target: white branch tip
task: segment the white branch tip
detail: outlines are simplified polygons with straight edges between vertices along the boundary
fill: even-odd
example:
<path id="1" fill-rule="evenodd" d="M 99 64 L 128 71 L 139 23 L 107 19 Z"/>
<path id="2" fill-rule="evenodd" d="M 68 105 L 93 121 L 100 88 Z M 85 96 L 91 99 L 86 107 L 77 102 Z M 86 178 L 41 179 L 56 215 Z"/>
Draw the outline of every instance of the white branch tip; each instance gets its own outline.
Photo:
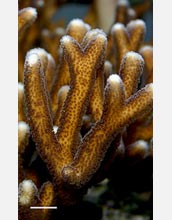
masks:
<path id="1" fill-rule="evenodd" d="M 112 74 L 112 76 L 111 74 L 107 80 L 108 83 L 112 85 L 120 84 L 121 83 L 121 79 L 119 75 L 115 74 Z"/>
<path id="2" fill-rule="evenodd" d="M 63 45 L 66 44 L 72 43 L 71 42 L 71 37 L 68 35 L 66 35 L 62 37 L 60 41 Z"/>
<path id="3" fill-rule="evenodd" d="M 37 188 L 33 182 L 32 180 L 26 180 L 22 181 L 19 185 L 19 203 L 22 205 L 26 205 L 30 204 L 30 203 L 36 194 L 38 190 L 37 189 Z"/>
<path id="4" fill-rule="evenodd" d="M 140 19 L 135 19 L 137 20 L 133 20 L 128 23 L 127 28 L 130 28 L 128 29 L 133 28 L 134 28 L 139 26 L 144 28 L 145 30 L 146 26 L 144 21 Z"/>
<path id="5" fill-rule="evenodd" d="M 37 13 L 36 8 L 29 7 L 27 8 L 29 13 L 35 18 L 37 17 Z"/>
<path id="6" fill-rule="evenodd" d="M 126 53 L 125 58 L 130 58 L 135 60 L 139 60 L 144 63 L 144 60 L 142 56 L 138 53 L 133 51 L 130 51 Z"/>
<path id="7" fill-rule="evenodd" d="M 72 28 L 76 29 L 79 28 L 85 28 L 88 32 L 91 28 L 91 26 L 89 24 L 85 23 L 84 22 L 82 19 L 76 18 L 72 20 L 71 20 L 67 27 L 66 32 L 67 34 L 71 27 Z"/>
<path id="8" fill-rule="evenodd" d="M 37 54 L 35 53 L 29 53 L 27 56 L 27 60 L 29 65 L 32 66 L 39 62 L 39 58 Z"/>
<path id="9" fill-rule="evenodd" d="M 91 27 L 87 24 L 85 24 L 83 20 L 78 18 L 76 18 L 72 20 L 69 24 L 69 26 L 78 26 L 76 27 L 84 26 Z"/>
<path id="10" fill-rule="evenodd" d="M 125 26 L 121 23 L 117 23 L 113 25 L 111 31 L 112 34 L 117 31 L 120 30 L 126 29 L 125 28 Z"/>

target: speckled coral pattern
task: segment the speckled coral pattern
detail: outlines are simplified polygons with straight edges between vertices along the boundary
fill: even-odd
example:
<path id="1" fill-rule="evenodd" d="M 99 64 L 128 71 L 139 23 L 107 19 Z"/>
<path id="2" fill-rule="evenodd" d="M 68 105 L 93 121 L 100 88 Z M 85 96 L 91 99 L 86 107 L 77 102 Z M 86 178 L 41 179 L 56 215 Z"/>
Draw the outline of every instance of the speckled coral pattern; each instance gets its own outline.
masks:
<path id="1" fill-rule="evenodd" d="M 111 142 L 125 126 L 129 124 L 145 113 L 152 109 L 152 86 L 150 85 L 137 92 L 132 96 L 136 89 L 136 85 L 142 69 L 142 59 L 137 57 L 133 61 L 133 56 L 125 56 L 121 70 L 121 77 L 116 74 L 109 75 L 104 95 L 105 98 L 101 115 L 88 133 L 84 136 L 82 140 L 79 138 L 82 119 L 88 106 L 95 83 L 96 77 L 99 69 L 103 70 L 106 54 L 107 38 L 102 31 L 97 29 L 87 32 L 81 44 L 71 36 L 65 35 L 61 40 L 61 45 L 62 53 L 69 68 L 70 76 L 70 82 L 69 89 L 62 108 L 57 134 L 54 134 L 53 127 L 53 118 L 52 118 L 45 75 L 44 62 L 40 54 L 36 52 L 27 54 L 25 64 L 24 78 L 25 92 L 25 99 L 27 114 L 27 119 L 30 126 L 32 135 L 37 147 L 39 154 L 47 165 L 55 187 L 59 204 L 74 204 L 79 196 L 79 191 L 75 189 L 86 185 L 91 179 L 93 175 L 99 168 L 109 146 Z M 129 91 L 126 96 L 127 87 Z M 101 103 L 96 103 L 96 107 Z M 75 188 L 70 188 L 72 184 Z"/>
<path id="2" fill-rule="evenodd" d="M 111 32 L 112 36 L 114 45 L 115 45 L 116 49 L 118 53 L 118 61 L 119 65 L 125 53 L 129 51 L 129 48 L 130 46 L 128 33 L 124 25 L 120 23 L 117 23 L 112 27 Z"/>
<path id="3" fill-rule="evenodd" d="M 46 92 L 46 85 L 44 84 L 45 80 L 39 56 L 36 54 L 28 53 L 26 58 L 25 67 L 24 77 L 25 93 L 25 101 L 27 113 L 27 117 L 31 130 L 32 135 L 36 144 L 41 155 L 44 159 L 50 165 L 56 166 L 52 159 L 54 155 L 55 161 L 59 158 L 57 153 L 60 149 L 54 134 L 53 131 L 53 125 L 48 104 L 48 98 Z M 36 59 L 36 62 L 32 64 L 31 61 L 32 58 Z M 53 156 L 52 154 L 52 150 L 54 150 Z"/>
<path id="4" fill-rule="evenodd" d="M 93 90 L 91 94 L 89 105 L 89 109 L 88 111 L 89 113 L 92 117 L 94 121 L 96 121 L 100 119 L 102 114 L 103 109 L 104 95 L 104 65 L 101 65 L 99 69 L 97 71 L 96 76 L 97 74 L 96 79 L 94 85 Z"/>
<path id="5" fill-rule="evenodd" d="M 78 140 L 78 134 L 82 121 L 81 120 L 88 102 L 91 88 L 93 87 L 95 78 L 96 70 L 102 61 L 102 57 L 105 51 L 106 39 L 104 35 L 100 34 L 93 38 L 93 39 L 84 50 L 80 47 L 74 39 L 69 36 L 66 39 L 66 35 L 61 41 L 64 51 L 66 59 L 69 65 L 71 76 L 71 82 L 70 89 L 67 96 L 65 103 L 63 107 L 62 114 L 60 121 L 60 126 L 57 134 L 57 138 L 62 147 L 62 156 L 64 160 L 64 165 L 70 162 L 66 160 L 66 155 L 71 155 L 71 162 L 72 160 L 72 149 L 77 145 L 76 140 Z"/>
<path id="6" fill-rule="evenodd" d="M 126 53 L 130 51 L 134 51 L 136 52 L 138 51 L 140 46 L 143 41 L 146 29 L 146 27 L 144 21 L 138 19 L 129 22 L 126 27 L 121 23 L 116 23 L 112 28 L 111 32 L 114 43 L 115 46 L 118 52 L 117 57 L 118 61 L 118 65 L 117 69 L 119 69 L 119 66 L 123 57 Z"/>
<path id="7" fill-rule="evenodd" d="M 141 74 L 142 74 L 144 65 L 144 61 L 142 57 L 137 53 L 133 52 L 127 52 L 125 56 L 123 58 L 120 67 L 119 74 L 123 81 L 125 88 L 125 97 L 126 99 L 130 97 L 131 95 L 137 91 L 138 82 L 139 82 Z"/>
<path id="8" fill-rule="evenodd" d="M 60 59 L 60 64 L 58 68 L 56 76 L 53 81 L 52 90 L 50 91 L 51 95 L 52 103 L 52 109 L 53 113 L 55 113 L 58 107 L 57 98 L 57 94 L 62 85 L 70 85 L 70 75 L 68 65 L 66 61 L 64 59 L 64 55 L 62 51 L 61 50 Z M 79 43 L 81 43 L 85 35 L 90 28 L 90 26 L 79 19 L 73 19 L 68 25 L 66 29 L 66 34 L 72 37 Z"/>
<path id="9" fill-rule="evenodd" d="M 66 39 L 68 40 L 63 42 L 63 46 L 67 61 L 74 64 L 70 68 L 72 79 L 70 89 L 64 108 L 69 110 L 62 111 L 62 115 L 60 123 L 60 127 L 56 138 L 53 132 L 53 125 L 49 107 L 45 77 L 43 72 L 41 58 L 38 54 L 28 52 L 25 64 L 25 78 L 24 82 L 25 86 L 25 96 L 27 109 L 28 121 L 32 131 L 32 135 L 37 146 L 40 154 L 43 159 L 47 164 L 49 170 L 58 186 L 58 196 L 67 203 L 69 202 L 69 198 L 72 193 L 65 189 L 64 189 L 62 185 L 60 172 L 64 165 L 70 163 L 73 158 L 71 150 L 71 144 L 77 144 L 79 127 L 78 124 L 85 110 L 85 103 L 88 103 L 89 92 L 94 83 L 96 70 L 103 61 L 106 45 L 106 38 L 103 33 L 99 35 L 93 38 L 93 39 L 83 51 L 76 41 L 72 37 Z M 76 61 L 80 60 L 80 62 Z"/>
<path id="10" fill-rule="evenodd" d="M 117 81 L 113 82 L 114 81 L 108 81 L 106 86 L 105 93 L 105 100 L 103 114 L 101 120 L 97 122 L 91 130 L 84 138 L 74 159 L 74 161 L 71 166 L 66 167 L 63 171 L 64 179 L 71 184 L 76 185 L 76 187 L 80 187 L 88 181 L 93 173 L 98 169 L 111 140 L 112 140 L 114 134 L 115 128 L 115 120 L 118 116 L 116 113 L 121 109 L 124 104 L 124 88 L 122 82 L 116 74 Z"/>
<path id="11" fill-rule="evenodd" d="M 96 172 L 99 167 L 101 162 L 108 147 L 108 144 L 120 130 L 121 128 L 130 123 L 138 117 L 145 112 L 150 111 L 152 107 L 152 85 L 149 85 L 139 91 L 133 96 L 131 96 L 129 100 L 124 104 L 121 103 L 121 107 L 117 110 L 113 109 L 112 105 L 111 105 L 107 101 L 105 105 L 111 106 L 111 108 L 105 107 L 106 111 L 103 112 L 102 119 L 98 122 L 96 124 L 86 136 L 80 146 L 80 149 L 77 154 L 72 164 L 63 169 L 63 176 L 65 181 L 74 186 L 78 188 L 87 183 L 95 172 Z M 106 88 L 106 92 L 105 99 L 110 101 L 113 93 L 109 92 L 109 88 L 113 89 L 112 88 L 110 83 Z M 119 93 L 117 94 L 122 94 L 122 90 L 120 85 L 118 87 Z M 122 83 L 119 80 L 119 85 Z M 108 94 L 110 97 L 109 99 Z"/>
<path id="12" fill-rule="evenodd" d="M 126 105 L 123 112 L 124 118 L 130 118 L 130 122 L 133 121 L 133 117 L 134 115 L 137 119 L 140 116 L 144 117 L 144 115 L 145 115 L 152 110 L 153 106 L 153 86 L 152 84 L 148 84 L 143 88 L 130 97 L 127 101 L 126 99 Z"/>
<path id="13" fill-rule="evenodd" d="M 48 207 L 53 206 L 54 194 L 55 196 L 54 191 L 53 184 L 50 182 L 45 182 L 42 186 L 39 194 L 39 198 L 40 202 L 39 201 L 39 206 L 44 207 Z M 42 220 L 46 220 L 48 218 L 51 211 L 50 209 L 42 209 L 44 210 L 40 210 L 40 216 Z"/>
<path id="14" fill-rule="evenodd" d="M 40 205 L 43 206 L 51 206 L 54 198 L 54 190 L 53 186 L 51 182 L 46 182 L 46 184 L 45 182 L 41 188 L 39 197 L 40 199 Z"/>

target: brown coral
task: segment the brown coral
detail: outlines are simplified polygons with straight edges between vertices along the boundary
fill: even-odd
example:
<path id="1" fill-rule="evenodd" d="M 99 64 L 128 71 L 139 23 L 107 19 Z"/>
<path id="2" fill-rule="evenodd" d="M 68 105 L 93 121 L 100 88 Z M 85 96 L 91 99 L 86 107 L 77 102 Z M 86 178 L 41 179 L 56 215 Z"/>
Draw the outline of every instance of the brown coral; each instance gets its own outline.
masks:
<path id="1" fill-rule="evenodd" d="M 42 219 L 50 219 L 50 212 L 46 210 L 42 212 L 36 211 L 31 213 L 21 201 L 27 201 L 27 206 L 36 205 L 46 206 L 56 204 L 59 206 L 67 206 L 75 204 L 81 200 L 82 196 L 93 182 L 96 183 L 105 178 L 108 171 L 116 158 L 130 158 L 132 164 L 136 157 L 142 160 L 151 155 L 148 143 L 142 140 L 149 140 L 139 131 L 152 113 L 152 66 L 148 65 L 151 56 L 151 52 L 144 50 L 139 50 L 144 38 L 145 24 L 142 20 L 134 20 L 125 26 L 121 23 L 114 24 L 111 30 L 113 40 L 112 47 L 114 45 L 119 55 L 116 61 L 118 74 L 114 74 L 114 66 L 107 60 L 107 44 L 109 39 L 103 31 L 99 29 L 92 29 L 80 19 L 74 19 L 68 24 L 65 34 L 60 40 L 60 57 L 57 70 L 56 68 L 57 60 L 48 52 L 41 48 L 37 48 L 29 50 L 26 55 L 24 67 L 24 89 L 22 83 L 19 84 L 19 115 L 19 121 L 24 120 L 29 125 L 31 133 L 30 139 L 27 130 L 23 136 L 21 130 L 21 126 L 19 126 L 19 173 L 21 173 L 19 184 L 19 201 L 20 217 L 33 219 L 38 216 Z M 40 180 L 38 171 L 32 172 L 32 165 L 34 160 L 38 160 L 43 161 L 46 166 L 46 179 Z M 25 168 L 26 164 L 23 165 L 23 154 L 32 144 L 36 144 L 36 148 L 30 149 L 32 155 L 29 161 L 29 169 Z M 21 189 L 26 180 L 29 181 L 32 190 L 21 195 Z M 144 67 L 144 62 L 146 67 L 144 71 L 145 82 L 140 90 L 139 84 Z M 129 140 L 130 132 L 136 136 Z M 133 131 L 132 126 L 138 127 L 137 132 Z M 41 189 L 37 185 L 41 184 Z M 22 200 L 26 196 L 26 200 Z"/>

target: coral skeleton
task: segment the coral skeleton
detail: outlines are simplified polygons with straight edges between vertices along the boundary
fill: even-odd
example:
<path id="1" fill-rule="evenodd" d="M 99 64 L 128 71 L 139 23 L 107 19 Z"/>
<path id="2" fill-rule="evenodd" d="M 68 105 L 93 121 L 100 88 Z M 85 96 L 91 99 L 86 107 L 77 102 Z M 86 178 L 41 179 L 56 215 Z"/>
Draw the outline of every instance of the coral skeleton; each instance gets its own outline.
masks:
<path id="1" fill-rule="evenodd" d="M 58 57 L 54 58 L 53 54 L 45 49 L 38 47 L 28 49 L 24 58 L 20 59 L 20 65 L 24 59 L 23 67 L 19 69 L 18 102 L 19 109 L 18 114 L 19 125 L 18 130 L 19 162 L 19 219 L 51 219 L 51 210 L 45 210 L 30 210 L 29 206 L 47 206 L 56 205 L 60 207 L 72 206 L 80 202 L 90 186 L 105 179 L 114 162 L 118 159 L 122 162 L 124 158 L 129 158 L 128 163 L 135 164 L 139 160 L 143 160 L 153 154 L 149 142 L 152 138 L 153 81 L 152 76 L 153 72 L 152 61 L 152 46 L 142 46 L 146 29 L 144 21 L 140 19 L 129 20 L 129 7 L 128 1 L 118 1 L 116 14 L 117 22 L 112 25 L 109 31 L 95 28 L 80 19 L 72 19 L 59 37 L 56 51 L 59 51 Z M 37 14 L 36 9 L 25 8 L 19 11 L 19 34 L 23 41 L 26 31 L 36 19 Z M 44 177 L 40 175 L 39 168 L 33 168 L 37 160 L 41 161 Z M 109 46 L 115 50 L 109 59 Z M 111 63 L 112 58 L 115 62 Z M 23 68 L 23 76 L 21 73 Z"/>

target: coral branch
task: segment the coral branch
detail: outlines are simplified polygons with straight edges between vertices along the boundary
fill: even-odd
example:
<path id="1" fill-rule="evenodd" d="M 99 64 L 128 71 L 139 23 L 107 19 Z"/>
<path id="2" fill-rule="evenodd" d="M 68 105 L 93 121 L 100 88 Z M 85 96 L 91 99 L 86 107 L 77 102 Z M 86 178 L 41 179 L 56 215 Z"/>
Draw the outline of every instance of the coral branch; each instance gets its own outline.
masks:
<path id="1" fill-rule="evenodd" d="M 31 128 L 33 138 L 37 144 L 39 152 L 44 159 L 50 167 L 56 167 L 52 160 L 53 156 L 55 161 L 59 158 L 58 153 L 60 147 L 55 137 L 53 130 L 53 123 L 52 118 L 50 112 L 46 85 L 44 76 L 43 71 L 41 59 L 36 53 L 28 53 L 26 57 L 25 66 L 24 76 L 25 94 L 26 107 L 28 122 Z M 55 151 L 56 153 L 51 154 Z"/>
<path id="2" fill-rule="evenodd" d="M 30 129 L 28 125 L 24 121 L 20 121 L 18 124 L 18 169 L 19 177 L 19 181 L 23 180 L 24 176 L 23 166 L 23 162 L 22 155 L 26 149 L 27 146 L 29 142 Z"/>
<path id="3" fill-rule="evenodd" d="M 131 95 L 137 91 L 138 82 L 143 71 L 144 63 L 144 61 L 142 57 L 138 53 L 132 52 L 127 52 L 125 56 L 123 58 L 120 67 L 119 74 L 121 78 L 123 81 L 125 88 L 125 97 L 126 99 L 130 97 Z"/>
<path id="4" fill-rule="evenodd" d="M 112 37 L 117 51 L 118 52 L 117 57 L 118 55 L 118 63 L 119 61 L 119 64 L 126 52 L 129 52 L 129 38 L 128 33 L 124 25 L 120 23 L 116 23 L 115 26 L 114 24 L 111 30 Z"/>
<path id="5" fill-rule="evenodd" d="M 19 205 L 25 206 L 29 206 L 28 207 L 32 204 L 33 204 L 33 201 L 38 192 L 37 188 L 34 183 L 30 180 L 26 180 L 22 181 L 19 185 Z"/>
<path id="6" fill-rule="evenodd" d="M 106 38 L 104 34 L 100 33 L 93 37 L 84 49 L 81 48 L 78 43 L 74 39 L 69 36 L 63 37 L 61 41 L 64 52 L 66 59 L 69 64 L 69 68 L 71 75 L 71 82 L 70 89 L 63 108 L 62 115 L 60 120 L 60 124 L 59 129 L 57 134 L 58 142 L 63 146 L 62 151 L 65 152 L 70 152 L 68 153 L 64 153 L 64 155 L 71 153 L 72 157 L 71 151 L 73 147 L 77 145 L 76 141 L 78 138 L 78 133 L 80 129 L 81 125 L 81 120 L 86 108 L 90 94 L 90 91 L 94 84 L 96 72 L 96 69 L 100 66 L 103 61 L 105 54 L 106 42 Z"/>
<path id="7" fill-rule="evenodd" d="M 91 130 L 84 138 L 81 144 L 72 164 L 64 168 L 62 172 L 63 177 L 65 181 L 72 185 L 75 185 L 75 187 L 79 188 L 88 182 L 99 167 L 101 162 L 102 161 L 111 141 L 114 137 L 122 128 L 130 123 L 142 114 L 146 112 L 151 110 L 152 102 L 152 85 L 147 86 L 132 96 L 124 104 L 124 90 L 122 82 L 120 78 L 116 75 L 111 75 L 108 80 L 108 82 L 105 91 L 105 101 L 103 114 L 101 120 L 97 122 L 95 126 Z"/>
<path id="8" fill-rule="evenodd" d="M 123 57 L 126 53 L 130 51 L 134 51 L 137 52 L 143 41 L 146 30 L 145 22 L 144 21 L 140 19 L 136 19 L 136 20 L 131 21 L 127 24 L 126 28 L 122 23 L 118 23 L 114 24 L 111 30 L 111 32 L 115 47 L 116 47 L 118 53 L 116 54 L 117 58 L 117 71 L 119 68 L 119 64 L 120 64 Z"/>
<path id="9" fill-rule="evenodd" d="M 45 50 L 41 48 L 37 48 L 30 50 L 31 51 L 29 52 L 34 54 L 34 53 L 38 54 L 41 60 L 42 64 L 43 72 L 45 76 L 48 89 L 50 91 L 52 85 L 52 81 L 55 74 L 55 62 L 52 56 Z"/>
<path id="10" fill-rule="evenodd" d="M 18 28 L 19 36 L 34 22 L 37 17 L 37 13 L 36 9 L 31 7 L 26 7 L 28 8 L 25 8 L 19 11 L 18 20 Z"/>
<path id="11" fill-rule="evenodd" d="M 139 47 L 140 47 L 142 42 L 143 42 L 145 33 L 146 31 L 146 26 L 144 21 L 140 19 L 135 19 L 137 20 L 130 21 L 127 25 L 126 27 L 129 34 L 130 42 L 130 50 L 137 51 L 138 51 Z"/>
<path id="12" fill-rule="evenodd" d="M 55 198 L 55 194 L 53 186 L 51 182 L 45 182 L 41 187 L 39 194 L 39 206 L 42 207 L 49 207 L 53 206 L 53 205 Z M 51 210 L 49 209 L 44 209 L 39 211 L 39 217 L 40 219 L 45 220 L 49 219 L 50 213 L 51 215 Z"/>
<path id="13" fill-rule="evenodd" d="M 139 51 L 139 52 L 142 56 L 145 62 L 145 63 L 144 79 L 142 80 L 144 80 L 144 84 L 151 83 L 153 82 L 153 47 L 151 46 L 143 46 Z"/>
<path id="14" fill-rule="evenodd" d="M 117 22 L 121 23 L 126 24 L 127 20 L 127 14 L 129 6 L 129 4 L 128 0 L 118 0 L 116 11 L 116 17 L 115 22 Z"/>
<path id="15" fill-rule="evenodd" d="M 53 82 L 51 93 L 52 104 L 52 108 L 53 114 L 57 109 L 57 94 L 61 86 L 70 84 L 70 75 L 69 71 L 68 66 L 64 58 L 64 55 L 62 51 L 60 53 L 60 64 L 58 68 L 57 76 L 55 78 Z M 88 31 L 90 30 L 90 26 L 82 21 L 81 19 L 73 19 L 68 25 L 66 29 L 66 34 L 72 37 L 79 43 L 81 43 L 83 39 L 83 38 L 87 32 Z"/>
<path id="16" fill-rule="evenodd" d="M 30 210 L 29 206 L 33 205 L 47 206 L 55 204 L 59 207 L 59 212 L 68 206 L 78 203 L 91 185 L 110 177 L 110 173 L 114 165 L 118 167 L 122 162 L 122 170 L 128 164 L 134 166 L 137 161 L 142 161 L 149 157 L 149 162 L 152 158 L 152 150 L 150 146 L 152 137 L 152 77 L 153 69 L 152 54 L 152 47 L 141 47 L 146 29 L 144 21 L 139 19 L 130 21 L 131 17 L 136 15 L 130 6 L 127 0 L 120 0 L 116 8 L 117 1 L 111 1 L 114 12 L 105 27 L 108 33 L 110 28 L 110 21 L 114 20 L 117 11 L 116 19 L 122 23 L 116 23 L 112 26 L 111 34 L 107 36 L 101 29 L 91 29 L 91 26 L 78 19 L 73 19 L 66 28 L 62 27 L 64 22 L 57 22 L 60 26 L 47 21 L 57 7 L 54 0 L 49 3 L 52 7 L 50 13 L 43 10 L 44 6 L 39 7 L 41 22 L 36 22 L 31 32 L 24 32 L 36 18 L 36 10 L 31 8 L 22 9 L 19 13 L 19 30 L 20 46 L 24 45 L 19 54 L 19 75 L 18 100 L 19 110 L 18 114 L 19 124 L 18 128 L 19 160 L 19 197 L 20 219 L 51 219 L 51 213 L 47 210 Z M 103 4 L 97 5 L 98 1 L 95 1 L 96 6 L 94 10 L 102 10 Z M 104 26 L 100 19 L 92 22 Z M 46 49 L 41 48 L 29 49 L 38 44 Z M 23 66 L 25 56 L 24 71 L 24 87 L 23 84 Z M 25 46 L 24 37 L 28 38 Z M 58 65 L 56 70 L 56 60 Z"/>

